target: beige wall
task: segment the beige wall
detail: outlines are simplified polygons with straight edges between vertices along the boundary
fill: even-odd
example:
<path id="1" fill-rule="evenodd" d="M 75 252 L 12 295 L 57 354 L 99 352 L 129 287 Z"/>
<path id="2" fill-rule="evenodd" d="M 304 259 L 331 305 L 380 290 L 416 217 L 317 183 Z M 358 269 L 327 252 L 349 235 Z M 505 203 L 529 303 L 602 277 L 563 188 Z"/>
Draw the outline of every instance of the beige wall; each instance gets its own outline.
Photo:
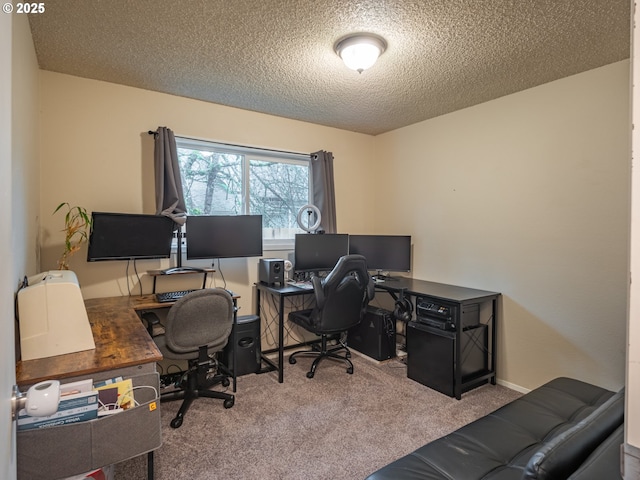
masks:
<path id="1" fill-rule="evenodd" d="M 11 94 L 11 90 L 12 24 L 12 16 L 2 15 L 0 19 L 0 196 L 2 203 L 7 209 L 5 220 L 10 226 L 15 218 L 11 214 L 12 197 L 11 180 Z M 14 286 L 14 266 L 11 254 L 12 242 L 11 228 L 2 228 L 0 232 L 0 263 L 3 267 L 0 273 L 0 324 L 3 331 L 9 332 L 9 335 L 3 335 L 0 343 L 0 388 L 3 393 L 1 397 L 4 405 L 9 405 L 11 388 L 15 384 L 14 347 L 13 334 L 14 330 L 13 307 L 12 309 Z M 15 434 L 9 413 L 3 413 L 0 423 L 0 434 L 4 440 L 0 444 L 0 478 L 16 479 Z"/>
<path id="2" fill-rule="evenodd" d="M 501 292 L 503 296 L 499 325 L 498 377 L 504 382 L 530 389 L 554 377 L 564 374 L 616 389 L 624 383 L 629 200 L 629 61 L 623 61 L 408 127 L 376 137 L 376 150 L 381 163 L 378 169 L 378 191 L 389 191 L 377 204 L 377 228 L 381 231 L 411 233 L 414 242 L 413 275 L 418 278 Z"/>
<path id="3" fill-rule="evenodd" d="M 12 185 L 13 191 L 12 212 L 16 220 L 12 229 L 14 247 L 13 251 L 17 269 L 15 283 L 25 275 L 32 275 L 39 270 L 39 250 L 37 243 L 40 210 L 39 199 L 40 180 L 39 165 L 39 85 L 39 71 L 28 20 L 20 18 L 14 18 L 14 54 L 12 60 L 12 96 L 13 100 L 12 117 Z"/>
<path id="4" fill-rule="evenodd" d="M 291 151 L 308 152 L 324 149 L 334 153 L 337 203 L 338 228 L 342 231 L 348 227 L 363 230 L 373 217 L 368 190 L 374 179 L 371 164 L 374 144 L 369 136 L 148 91 L 44 71 L 41 75 L 42 167 L 43 183 L 41 197 L 42 225 L 42 265 L 44 270 L 54 268 L 64 240 L 60 232 L 62 217 L 52 216 L 51 212 L 62 200 L 81 205 L 91 211 L 105 211 L 154 213 L 153 166 L 153 138 L 146 132 L 167 125 L 178 135 Z M 85 249 L 71 260 L 71 269 L 76 271 L 86 298 L 127 294 L 126 262 L 106 262 L 87 264 Z M 240 313 L 250 313 L 254 310 L 250 285 L 255 281 L 257 259 L 232 259 L 221 261 L 227 287 L 242 295 Z M 182 277 L 179 284 L 163 277 L 161 289 L 195 288 L 201 280 L 194 278 L 189 283 Z M 158 261 L 138 262 L 138 271 L 169 266 Z M 141 292 L 131 269 L 129 280 L 133 293 Z M 143 292 L 150 293 L 151 284 L 148 278 L 143 278 Z M 265 252 L 265 256 L 281 257 L 284 252 Z M 221 277 L 217 275 L 216 285 L 221 286 Z"/>
<path id="5" fill-rule="evenodd" d="M 0 20 L 0 126 L 0 194 L 3 207 L 3 226 L 0 230 L 0 263 L 2 270 L 0 285 L 2 311 L 0 318 L 3 334 L 0 341 L 0 388 L 2 392 L 2 402 L 6 409 L 0 421 L 0 434 L 4 440 L 0 442 L 0 478 L 16 479 L 15 430 L 8 410 L 11 387 L 15 384 L 14 311 L 14 295 L 22 276 L 37 273 L 37 218 L 39 213 L 38 102 L 38 69 L 27 17 L 23 15 L 1 15 Z"/>
<path id="6" fill-rule="evenodd" d="M 637 281 L 630 284 L 628 332 L 626 407 L 625 415 L 627 420 L 626 441 L 636 449 L 640 449 L 640 285 Z M 633 129 L 632 143 L 633 147 L 632 203 L 631 226 L 631 251 L 630 272 L 631 278 L 637 279 L 640 274 L 640 137 L 640 132 L 637 127 Z M 633 42 L 633 64 L 632 121 L 634 126 L 640 125 L 640 87 L 638 83 L 640 76 L 640 36 L 637 31 L 640 20 L 640 13 L 639 9 L 634 9 L 634 19 L 632 32 Z M 634 456 L 625 455 L 625 466 L 629 472 L 635 472 L 640 476 L 640 456 L 637 450 Z"/>

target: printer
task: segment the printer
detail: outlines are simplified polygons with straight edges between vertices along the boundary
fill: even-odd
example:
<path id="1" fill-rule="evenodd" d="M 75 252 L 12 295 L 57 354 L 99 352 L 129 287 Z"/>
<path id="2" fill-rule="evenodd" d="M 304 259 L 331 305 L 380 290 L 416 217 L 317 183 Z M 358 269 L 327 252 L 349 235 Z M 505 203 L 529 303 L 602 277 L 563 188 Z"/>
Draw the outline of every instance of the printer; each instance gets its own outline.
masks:
<path id="1" fill-rule="evenodd" d="M 54 270 L 33 275 L 27 279 L 28 286 L 18 291 L 17 297 L 20 333 L 21 357 L 23 361 L 95 349 L 94 339 L 76 274 L 67 270 Z"/>

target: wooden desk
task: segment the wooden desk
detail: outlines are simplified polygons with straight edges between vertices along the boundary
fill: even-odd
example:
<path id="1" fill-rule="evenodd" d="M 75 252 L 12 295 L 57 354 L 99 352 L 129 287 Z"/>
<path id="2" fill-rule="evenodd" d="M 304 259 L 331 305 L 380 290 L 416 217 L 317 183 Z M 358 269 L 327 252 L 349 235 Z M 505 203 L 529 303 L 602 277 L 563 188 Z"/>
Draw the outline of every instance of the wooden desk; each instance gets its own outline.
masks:
<path id="1" fill-rule="evenodd" d="M 141 296 L 100 298 L 86 300 L 85 304 L 96 347 L 95 349 L 51 357 L 18 362 L 16 366 L 16 380 L 19 387 L 28 386 L 46 379 L 60 379 L 84 377 L 101 378 L 110 378 L 110 374 L 113 370 L 134 367 L 138 371 L 155 372 L 155 363 L 162 359 L 162 355 L 144 327 L 136 311 L 171 306 L 156 302 L 154 294 Z"/>
<path id="2" fill-rule="evenodd" d="M 144 389 L 140 391 L 140 406 L 115 415 L 70 425 L 18 432 L 17 460 L 19 477 L 32 478 L 45 473 L 53 478 L 65 477 L 78 474 L 148 452 L 148 478 L 153 480 L 153 450 L 161 446 L 161 436 L 159 396 L 150 394 L 154 390 Z M 155 367 L 156 362 L 163 358 L 135 311 L 168 306 L 156 302 L 153 294 L 144 296 L 103 298 L 86 300 L 85 304 L 95 341 L 96 349 L 51 357 L 18 362 L 16 366 L 16 377 L 18 385 L 25 387 L 46 379 L 56 379 L 74 381 L 89 378 L 98 381 L 120 376 L 134 378 L 134 386 L 138 382 L 152 386 L 159 392 L 159 382 Z M 124 435 L 118 434 L 129 428 L 135 431 Z"/>

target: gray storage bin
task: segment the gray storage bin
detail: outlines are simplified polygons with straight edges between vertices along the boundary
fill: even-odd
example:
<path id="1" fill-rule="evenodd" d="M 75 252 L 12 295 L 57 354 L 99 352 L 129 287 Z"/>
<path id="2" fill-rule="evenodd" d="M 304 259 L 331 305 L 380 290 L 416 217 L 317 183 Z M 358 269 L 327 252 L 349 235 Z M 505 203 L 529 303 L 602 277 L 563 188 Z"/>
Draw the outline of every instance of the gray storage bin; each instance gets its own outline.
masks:
<path id="1" fill-rule="evenodd" d="M 150 386 L 156 389 L 146 388 L 136 389 L 134 394 L 138 406 L 120 413 L 75 424 L 52 427 L 36 430 L 17 431 L 17 461 L 18 479 L 23 480 L 42 478 L 54 479 L 68 477 L 116 463 L 147 453 L 161 447 L 161 435 L 159 385 L 159 373 L 149 373 L 132 377 L 134 387 Z"/>

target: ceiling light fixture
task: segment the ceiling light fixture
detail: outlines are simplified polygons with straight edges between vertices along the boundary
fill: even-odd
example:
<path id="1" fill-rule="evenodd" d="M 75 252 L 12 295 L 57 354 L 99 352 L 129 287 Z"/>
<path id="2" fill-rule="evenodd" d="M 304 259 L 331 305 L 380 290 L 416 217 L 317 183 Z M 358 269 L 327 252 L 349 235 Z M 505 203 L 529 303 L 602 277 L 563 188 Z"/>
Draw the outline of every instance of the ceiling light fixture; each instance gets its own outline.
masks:
<path id="1" fill-rule="evenodd" d="M 386 43 L 383 38 L 373 34 L 365 33 L 360 33 L 345 37 L 337 42 L 335 46 L 335 51 L 342 59 L 347 67 L 357 71 L 360 73 L 374 65 L 378 58 L 386 50 Z"/>

